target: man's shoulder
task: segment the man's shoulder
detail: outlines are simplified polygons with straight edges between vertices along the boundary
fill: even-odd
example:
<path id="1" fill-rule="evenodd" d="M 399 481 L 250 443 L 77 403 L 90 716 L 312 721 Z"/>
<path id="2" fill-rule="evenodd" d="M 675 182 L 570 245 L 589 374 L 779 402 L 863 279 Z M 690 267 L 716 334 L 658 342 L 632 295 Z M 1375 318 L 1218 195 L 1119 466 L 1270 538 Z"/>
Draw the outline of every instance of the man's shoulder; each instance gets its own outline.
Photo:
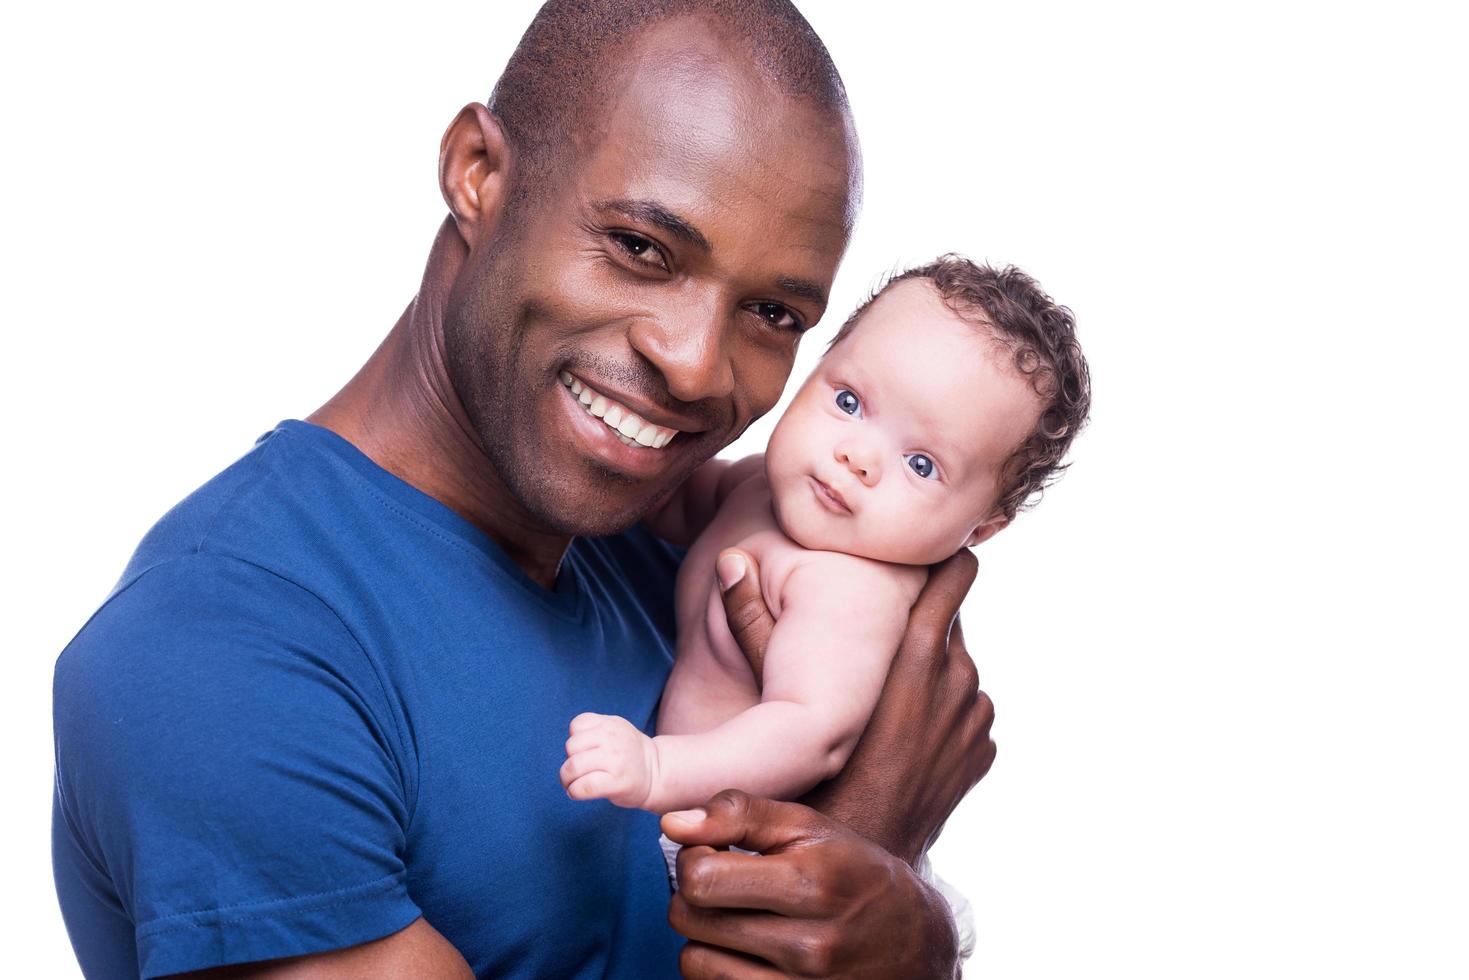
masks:
<path id="1" fill-rule="evenodd" d="M 280 426 L 260 438 L 251 450 L 170 509 L 145 535 L 110 594 L 69 643 L 57 664 L 57 682 L 91 664 L 112 666 L 117 657 L 139 669 L 151 661 L 198 653 L 204 637 L 241 639 L 251 634 L 288 633 L 314 642 L 338 643 L 346 634 L 336 614 L 312 587 L 307 547 L 298 543 L 320 536 L 309 525 L 322 523 L 302 503 L 290 480 L 311 481 L 320 474 L 291 472 L 302 468 L 301 447 L 292 447 Z"/>
<path id="2" fill-rule="evenodd" d="M 140 570 L 115 590 L 62 651 L 56 666 L 55 680 L 58 695 L 70 684 L 144 673 L 160 677 L 198 677 L 205 672 L 229 672 L 250 660 L 244 651 L 288 653 L 292 648 L 317 657 L 333 648 L 351 650 L 355 642 L 334 612 L 312 592 L 272 571 L 231 555 L 203 551 L 169 557 Z"/>
<path id="3" fill-rule="evenodd" d="M 329 443 L 334 437 L 308 424 L 289 420 L 262 436 L 248 452 L 175 505 L 148 531 L 130 559 L 112 594 L 128 588 L 152 568 L 193 556 L 213 555 L 250 564 L 309 589 L 330 581 L 368 546 L 357 539 L 362 529 L 382 525 L 390 513 L 383 500 L 342 451 Z M 210 567 L 227 568 L 228 562 Z"/>
<path id="4" fill-rule="evenodd" d="M 121 591 L 149 569 L 177 558 L 212 550 L 228 554 L 239 541 L 259 540 L 259 524 L 280 521 L 287 511 L 285 504 L 290 494 L 279 477 L 289 463 L 282 460 L 293 453 L 285 423 L 261 436 L 249 451 L 173 506 L 146 532 L 116 588 Z"/>

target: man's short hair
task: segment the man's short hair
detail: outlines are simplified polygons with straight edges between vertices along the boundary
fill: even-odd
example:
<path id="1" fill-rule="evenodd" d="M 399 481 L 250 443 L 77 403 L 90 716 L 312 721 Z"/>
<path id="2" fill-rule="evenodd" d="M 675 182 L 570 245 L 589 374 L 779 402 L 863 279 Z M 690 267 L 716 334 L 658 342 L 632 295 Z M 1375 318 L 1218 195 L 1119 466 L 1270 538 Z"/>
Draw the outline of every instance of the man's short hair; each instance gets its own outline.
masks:
<path id="1" fill-rule="evenodd" d="M 1089 369 L 1076 337 L 1073 311 L 1054 302 L 1031 277 L 1012 265 L 999 268 L 978 264 L 955 254 L 945 254 L 929 264 L 911 268 L 889 277 L 849 316 L 831 342 L 833 347 L 852 331 L 873 301 L 896 282 L 912 279 L 928 280 L 955 314 L 989 330 L 1042 400 L 1043 406 L 1035 428 L 1003 465 L 997 510 L 1011 520 L 1019 510 L 1035 506 L 1044 490 L 1070 465 L 1062 462 L 1074 438 L 1088 420 L 1091 396 Z"/>
<path id="2" fill-rule="evenodd" d="M 553 172 L 573 155 L 573 134 L 588 129 L 588 122 L 607 96 L 608 55 L 636 32 L 678 17 L 700 17 L 741 46 L 748 62 L 785 93 L 843 114 L 849 111 L 844 85 L 824 45 L 806 20 L 788 0 L 551 0 L 544 4 L 516 47 L 488 102 L 519 155 L 539 173 Z"/>

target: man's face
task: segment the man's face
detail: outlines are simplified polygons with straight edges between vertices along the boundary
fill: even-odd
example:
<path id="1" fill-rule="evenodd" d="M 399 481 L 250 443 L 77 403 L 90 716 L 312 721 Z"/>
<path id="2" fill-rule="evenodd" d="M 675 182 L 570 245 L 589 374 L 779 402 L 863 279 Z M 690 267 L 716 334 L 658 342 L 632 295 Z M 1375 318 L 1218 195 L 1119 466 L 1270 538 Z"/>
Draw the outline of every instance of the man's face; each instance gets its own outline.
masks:
<path id="1" fill-rule="evenodd" d="M 819 320 L 849 232 L 852 137 L 841 119 L 789 98 L 740 69 L 723 69 L 728 53 L 685 42 L 673 55 L 647 47 L 623 72 L 594 143 L 553 190 L 533 193 L 506 231 L 471 253 L 445 311 L 450 377 L 502 481 L 538 520 L 561 532 L 602 535 L 625 528 L 776 403 L 791 368 L 799 335 Z"/>

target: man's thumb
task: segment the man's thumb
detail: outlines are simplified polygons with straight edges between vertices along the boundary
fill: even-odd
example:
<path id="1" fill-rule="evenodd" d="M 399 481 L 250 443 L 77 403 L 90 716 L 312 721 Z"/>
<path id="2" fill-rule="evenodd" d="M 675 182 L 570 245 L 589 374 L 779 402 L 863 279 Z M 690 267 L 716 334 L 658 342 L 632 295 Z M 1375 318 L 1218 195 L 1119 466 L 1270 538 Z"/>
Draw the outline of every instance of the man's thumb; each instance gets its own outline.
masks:
<path id="1" fill-rule="evenodd" d="M 816 811 L 801 805 L 752 796 L 739 790 L 725 790 L 712 798 L 704 807 L 665 814 L 661 822 L 662 831 L 672 840 L 686 846 L 705 845 L 717 848 L 735 846 L 762 853 L 776 852 L 814 839 L 824 839 L 830 835 L 826 819 Z"/>
<path id="2" fill-rule="evenodd" d="M 716 564 L 716 574 L 719 581 L 728 626 L 733 637 L 750 664 L 758 686 L 762 686 L 764 656 L 775 621 L 764 601 L 759 584 L 759 569 L 753 558 L 747 553 L 738 549 L 728 549 L 720 554 Z"/>

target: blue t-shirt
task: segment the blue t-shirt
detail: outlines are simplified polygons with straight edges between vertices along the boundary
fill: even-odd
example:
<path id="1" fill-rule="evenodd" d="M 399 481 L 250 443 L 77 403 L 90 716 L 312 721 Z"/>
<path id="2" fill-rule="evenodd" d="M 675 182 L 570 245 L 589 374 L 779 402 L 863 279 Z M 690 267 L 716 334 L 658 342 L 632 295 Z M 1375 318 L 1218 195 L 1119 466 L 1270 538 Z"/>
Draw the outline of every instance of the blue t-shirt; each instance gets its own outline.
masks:
<path id="1" fill-rule="evenodd" d="M 676 977 L 680 939 L 665 922 L 669 891 L 652 814 L 566 798 L 558 779 L 569 720 L 582 710 L 620 714 L 651 730 L 658 698 L 672 664 L 673 588 L 679 553 L 641 530 L 572 544 L 553 592 L 538 587 L 483 533 L 441 504 L 384 471 L 338 435 L 290 420 L 262 438 L 252 451 L 175 508 L 146 536 L 113 594 L 59 657 L 55 677 L 56 788 L 52 856 L 64 918 L 83 970 L 95 978 L 143 977 L 340 948 L 392 934 L 421 915 L 462 953 L 479 977 Z"/>

